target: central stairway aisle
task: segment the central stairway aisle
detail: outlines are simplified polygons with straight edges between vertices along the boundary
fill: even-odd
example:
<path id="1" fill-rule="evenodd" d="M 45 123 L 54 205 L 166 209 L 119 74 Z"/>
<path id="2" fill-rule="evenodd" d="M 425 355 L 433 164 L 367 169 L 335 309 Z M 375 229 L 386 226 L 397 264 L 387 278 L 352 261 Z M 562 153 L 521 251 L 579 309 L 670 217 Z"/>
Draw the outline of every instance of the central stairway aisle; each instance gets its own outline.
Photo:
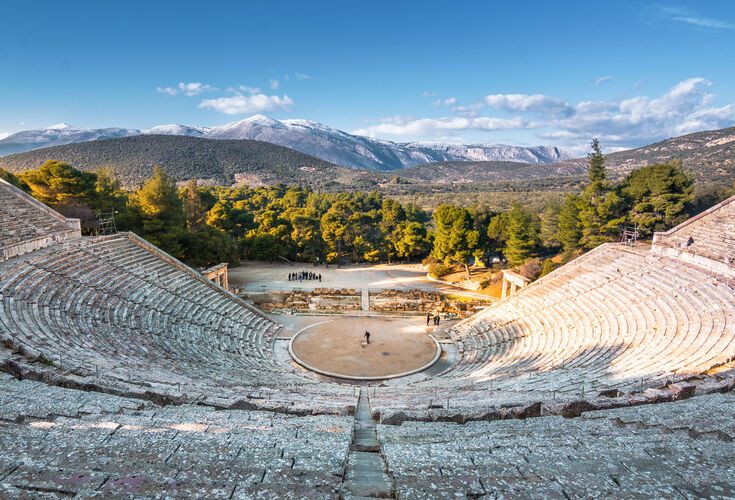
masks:
<path id="1" fill-rule="evenodd" d="M 380 444 L 377 438 L 376 425 L 371 415 L 367 388 L 361 387 L 356 413 L 353 439 L 348 458 L 347 470 L 340 494 L 340 498 L 357 498 L 361 497 L 374 498 L 395 498 L 392 478 L 388 475 L 385 460 L 380 451 Z"/>
<path id="2" fill-rule="evenodd" d="M 363 311 L 369 311 L 370 307 L 369 296 L 369 289 L 362 289 L 361 294 L 361 306 Z"/>

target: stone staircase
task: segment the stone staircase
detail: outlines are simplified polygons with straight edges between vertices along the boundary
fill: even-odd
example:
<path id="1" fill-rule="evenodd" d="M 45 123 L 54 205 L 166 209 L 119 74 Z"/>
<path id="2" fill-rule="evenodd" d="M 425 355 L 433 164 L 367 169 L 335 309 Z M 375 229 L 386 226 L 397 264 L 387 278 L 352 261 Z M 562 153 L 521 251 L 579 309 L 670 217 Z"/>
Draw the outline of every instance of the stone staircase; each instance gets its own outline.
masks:
<path id="1" fill-rule="evenodd" d="M 385 461 L 380 451 L 380 444 L 377 437 L 376 424 L 371 415 L 368 398 L 368 388 L 361 387 L 355 418 L 353 440 L 350 449 L 345 477 L 340 494 L 340 498 L 395 498 L 392 478 L 388 475 Z"/>
<path id="2" fill-rule="evenodd" d="M 369 311 L 370 309 L 369 293 L 369 289 L 362 289 L 361 294 L 361 306 L 363 311 Z"/>

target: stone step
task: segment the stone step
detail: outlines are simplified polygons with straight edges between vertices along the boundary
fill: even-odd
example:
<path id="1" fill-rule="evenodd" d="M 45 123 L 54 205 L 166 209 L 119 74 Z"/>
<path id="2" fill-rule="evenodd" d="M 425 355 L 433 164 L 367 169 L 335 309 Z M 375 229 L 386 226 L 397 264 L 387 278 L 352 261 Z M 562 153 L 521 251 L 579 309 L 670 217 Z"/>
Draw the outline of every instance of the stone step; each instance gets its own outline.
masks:
<path id="1" fill-rule="evenodd" d="M 391 483 L 381 482 L 351 482 L 346 485 L 346 490 L 353 495 L 372 498 L 393 498 L 393 489 Z"/>
<path id="2" fill-rule="evenodd" d="M 348 457 L 345 479 L 342 485 L 340 493 L 340 498 L 354 498 L 358 497 L 375 498 L 394 498 L 392 478 L 387 474 L 387 468 L 384 459 L 380 453 L 380 444 L 378 440 L 374 422 L 371 415 L 367 389 L 361 387 L 356 413 L 354 428 L 353 439 Z"/>

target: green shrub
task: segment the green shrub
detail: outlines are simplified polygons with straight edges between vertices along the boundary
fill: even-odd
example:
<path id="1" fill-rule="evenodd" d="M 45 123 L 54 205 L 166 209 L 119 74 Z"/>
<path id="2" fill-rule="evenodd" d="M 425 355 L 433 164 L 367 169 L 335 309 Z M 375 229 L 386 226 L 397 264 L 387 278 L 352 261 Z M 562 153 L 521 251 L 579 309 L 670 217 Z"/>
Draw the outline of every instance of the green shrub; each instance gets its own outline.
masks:
<path id="1" fill-rule="evenodd" d="M 429 265 L 429 276 L 436 278 L 440 278 L 447 275 L 452 273 L 453 269 L 449 266 L 448 266 L 443 263 L 439 262 L 437 263 L 433 263 Z"/>
<path id="2" fill-rule="evenodd" d="M 559 267 L 559 264 L 554 263 L 551 259 L 545 259 L 542 264 L 540 277 L 541 276 L 542 277 L 548 274 Z"/>

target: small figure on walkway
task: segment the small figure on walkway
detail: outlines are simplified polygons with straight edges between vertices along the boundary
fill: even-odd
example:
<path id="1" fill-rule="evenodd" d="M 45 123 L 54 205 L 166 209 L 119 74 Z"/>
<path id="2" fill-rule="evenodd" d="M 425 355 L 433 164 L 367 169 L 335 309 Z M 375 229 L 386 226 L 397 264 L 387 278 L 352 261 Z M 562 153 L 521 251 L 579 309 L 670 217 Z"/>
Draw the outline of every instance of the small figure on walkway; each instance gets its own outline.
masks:
<path id="1" fill-rule="evenodd" d="M 322 280 L 322 276 L 321 273 L 319 273 L 318 278 L 318 279 L 321 284 Z"/>
<path id="2" fill-rule="evenodd" d="M 434 323 L 437 327 L 439 325 L 440 321 L 440 316 L 437 314 L 434 318 Z"/>
<path id="3" fill-rule="evenodd" d="M 426 326 L 429 326 L 431 319 L 431 314 L 429 313 L 427 313 L 426 322 Z"/>
<path id="4" fill-rule="evenodd" d="M 363 338 L 366 344 L 370 344 L 370 332 L 366 330 L 364 335 Z"/>

